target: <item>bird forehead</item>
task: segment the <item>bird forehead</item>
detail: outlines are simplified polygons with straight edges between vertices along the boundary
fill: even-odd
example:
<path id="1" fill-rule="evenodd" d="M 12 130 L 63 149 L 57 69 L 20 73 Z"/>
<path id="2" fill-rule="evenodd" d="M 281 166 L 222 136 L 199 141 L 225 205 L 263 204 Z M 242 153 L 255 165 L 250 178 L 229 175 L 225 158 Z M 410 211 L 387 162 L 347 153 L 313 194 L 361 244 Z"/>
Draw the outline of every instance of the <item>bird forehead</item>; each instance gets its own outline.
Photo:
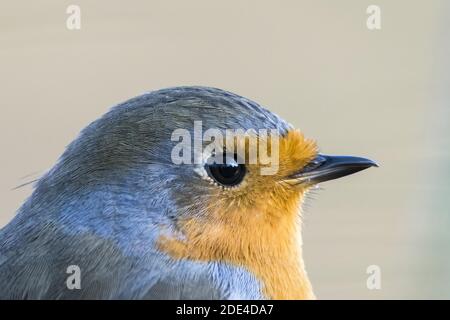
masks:
<path id="1" fill-rule="evenodd" d="M 288 123 L 255 102 L 235 94 L 220 89 L 205 87 L 175 87 L 151 92 L 127 101 L 116 108 L 118 112 L 126 111 L 131 121 L 138 121 L 142 123 L 153 124 L 157 123 L 160 129 L 166 128 L 174 130 L 180 127 L 186 128 L 194 121 L 202 121 L 206 128 L 241 128 L 245 129 L 256 128 L 275 128 L 283 132 L 291 127 Z M 134 111 L 140 120 L 133 117 Z"/>

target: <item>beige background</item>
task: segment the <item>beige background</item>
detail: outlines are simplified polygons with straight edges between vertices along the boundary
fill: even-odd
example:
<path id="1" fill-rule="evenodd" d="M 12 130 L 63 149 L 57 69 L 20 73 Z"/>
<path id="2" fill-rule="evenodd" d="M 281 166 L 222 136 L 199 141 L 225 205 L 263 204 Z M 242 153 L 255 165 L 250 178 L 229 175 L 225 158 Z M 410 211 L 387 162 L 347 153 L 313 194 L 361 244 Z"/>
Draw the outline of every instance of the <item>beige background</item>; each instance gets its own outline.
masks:
<path id="1" fill-rule="evenodd" d="M 449 211 L 450 148 L 448 122 L 450 118 L 448 102 L 450 6 L 447 1 L 254 1 L 90 1 L 4 1 L 0 4 L 0 87 L 1 107 L 0 130 L 0 226 L 6 224 L 31 190 L 30 186 L 14 190 L 15 186 L 32 179 L 51 167 L 64 148 L 84 126 L 105 112 L 110 106 L 146 91 L 176 85 L 208 85 L 230 90 L 259 102 L 300 128 L 309 136 L 317 139 L 323 152 L 364 155 L 377 160 L 382 166 L 342 180 L 330 182 L 308 202 L 305 214 L 304 241 L 307 268 L 319 298 L 450 298 Z M 78 31 L 67 31 L 65 10 L 69 4 L 79 4 L 82 11 L 82 28 Z M 366 9 L 369 4 L 380 5 L 382 12 L 382 31 L 369 31 L 366 27 Z M 369 291 L 366 287 L 366 267 L 373 264 L 380 266 L 382 273 L 382 290 Z"/>

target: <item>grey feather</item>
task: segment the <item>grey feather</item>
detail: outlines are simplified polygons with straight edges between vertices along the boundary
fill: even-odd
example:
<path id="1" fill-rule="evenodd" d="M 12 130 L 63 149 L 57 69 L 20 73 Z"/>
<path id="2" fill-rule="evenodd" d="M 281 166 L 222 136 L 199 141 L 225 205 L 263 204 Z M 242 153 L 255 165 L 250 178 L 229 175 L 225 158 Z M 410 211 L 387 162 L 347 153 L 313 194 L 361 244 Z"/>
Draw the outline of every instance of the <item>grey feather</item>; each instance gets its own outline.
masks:
<path id="1" fill-rule="evenodd" d="M 253 299 L 262 298 L 260 283 L 246 269 L 217 262 L 198 262 L 173 259 L 155 247 L 155 241 L 163 233 L 175 229 L 175 223 L 180 214 L 196 214 L 187 209 L 192 201 L 205 202 L 209 196 L 208 190 L 211 186 L 193 173 L 193 166 L 174 166 L 170 157 L 172 147 L 171 134 L 177 128 L 192 128 L 194 120 L 202 120 L 205 127 L 224 128 L 275 128 L 282 134 L 291 127 L 278 117 L 249 100 L 223 90 L 200 87 L 178 87 L 148 93 L 120 104 L 83 130 L 75 141 L 71 143 L 55 165 L 37 182 L 34 192 L 18 211 L 16 217 L 0 231 L 0 299 L 134 299 L 149 298 L 153 299 L 180 298 L 194 299 L 241 298 Z M 81 289 L 70 290 L 66 285 L 68 265 L 79 265 L 81 272 Z"/>

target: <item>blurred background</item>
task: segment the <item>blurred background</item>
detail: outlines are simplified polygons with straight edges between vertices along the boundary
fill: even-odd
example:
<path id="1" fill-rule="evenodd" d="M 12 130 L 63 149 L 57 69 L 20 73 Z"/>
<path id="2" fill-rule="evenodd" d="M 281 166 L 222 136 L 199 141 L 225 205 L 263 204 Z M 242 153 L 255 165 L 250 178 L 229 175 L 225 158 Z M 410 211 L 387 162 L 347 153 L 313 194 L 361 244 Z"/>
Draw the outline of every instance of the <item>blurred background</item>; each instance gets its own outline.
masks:
<path id="1" fill-rule="evenodd" d="M 329 182 L 307 202 L 304 214 L 304 246 L 306 266 L 319 299 L 351 299 L 450 298 L 450 128 L 450 90 L 450 3 L 444 0 L 414 1 L 317 0 L 303 1 L 130 1 L 46 1 L 3 0 L 0 5 L 0 151 L 0 227 L 6 224 L 32 190 L 31 186 L 12 188 L 38 177 L 49 168 L 82 128 L 105 112 L 113 105 L 147 91 L 177 85 L 203 85 L 223 88 L 254 100 L 281 116 L 318 141 L 322 152 L 367 156 L 379 162 L 381 166 L 342 180 Z M 66 8 L 72 4 L 81 7 L 81 30 L 68 30 Z M 378 5 L 381 10 L 381 30 L 369 30 L 366 25 L 368 5 Z M 379 266 L 381 273 L 381 290 L 368 290 L 366 268 L 371 265 Z"/>

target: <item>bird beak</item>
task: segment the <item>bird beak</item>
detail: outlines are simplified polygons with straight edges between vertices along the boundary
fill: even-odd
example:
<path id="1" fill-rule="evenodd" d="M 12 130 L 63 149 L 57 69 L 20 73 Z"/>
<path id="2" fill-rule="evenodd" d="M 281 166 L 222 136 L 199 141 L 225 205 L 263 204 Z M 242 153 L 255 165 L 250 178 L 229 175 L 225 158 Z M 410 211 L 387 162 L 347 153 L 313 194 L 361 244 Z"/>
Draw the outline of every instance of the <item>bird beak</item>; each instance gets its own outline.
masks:
<path id="1" fill-rule="evenodd" d="M 290 177 L 289 181 L 295 181 L 295 184 L 316 184 L 322 182 L 339 178 L 361 171 L 370 167 L 378 167 L 377 163 L 369 159 L 359 157 L 347 156 L 334 156 L 318 154 L 316 158 L 309 163 L 299 172 Z"/>

